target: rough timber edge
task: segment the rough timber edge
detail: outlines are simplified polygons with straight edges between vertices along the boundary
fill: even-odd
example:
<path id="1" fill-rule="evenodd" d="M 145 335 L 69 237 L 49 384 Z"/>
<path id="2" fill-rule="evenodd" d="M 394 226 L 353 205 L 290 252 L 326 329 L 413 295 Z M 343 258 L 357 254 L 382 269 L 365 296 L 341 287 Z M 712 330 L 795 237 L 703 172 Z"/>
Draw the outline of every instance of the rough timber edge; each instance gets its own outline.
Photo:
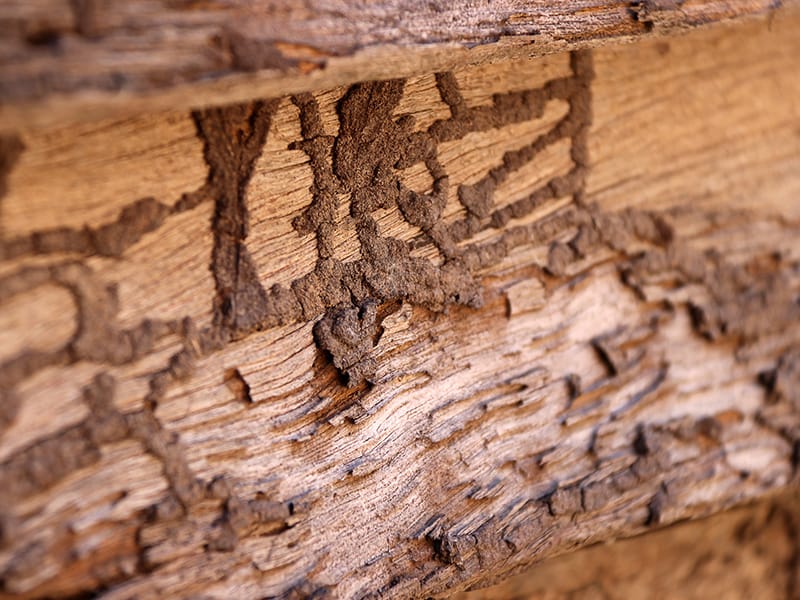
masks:
<path id="1" fill-rule="evenodd" d="M 27 101 L 0 102 L 0 132 L 120 118 L 145 112 L 192 110 L 264 98 L 274 98 L 372 80 L 406 78 L 429 73 L 503 61 L 532 59 L 552 54 L 685 34 L 693 30 L 732 26 L 744 22 L 764 22 L 771 28 L 800 15 L 800 0 L 776 0 L 769 9 L 744 9 L 722 19 L 688 22 L 673 18 L 661 23 L 648 22 L 643 26 L 593 37 L 558 37 L 545 34 L 504 36 L 483 44 L 467 45 L 457 42 L 429 44 L 367 46 L 347 55 L 328 57 L 320 68 L 307 69 L 302 66 L 249 72 L 234 72 L 213 78 L 148 90 L 101 91 L 96 89 L 82 89 L 69 93 L 53 93 Z M 638 5 L 648 2 L 631 2 Z"/>

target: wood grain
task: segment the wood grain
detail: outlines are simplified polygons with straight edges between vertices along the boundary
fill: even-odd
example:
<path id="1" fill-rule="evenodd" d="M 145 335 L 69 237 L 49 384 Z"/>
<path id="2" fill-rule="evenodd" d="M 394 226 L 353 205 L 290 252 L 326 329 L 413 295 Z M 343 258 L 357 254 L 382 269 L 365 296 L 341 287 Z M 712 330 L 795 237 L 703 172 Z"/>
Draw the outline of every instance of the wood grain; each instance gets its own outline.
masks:
<path id="1" fill-rule="evenodd" d="M 517 59 L 646 36 L 668 34 L 717 22 L 771 14 L 784 5 L 797 6 L 797 0 L 721 0 L 641 1 L 582 0 L 569 2 L 502 0 L 489 3 L 465 1 L 384 0 L 353 4 L 336 0 L 315 1 L 312 5 L 291 0 L 261 0 L 254 2 L 163 0 L 10 0 L 0 6 L 0 128 L 12 128 L 20 121 L 52 125 L 82 119 L 96 119 L 146 109 L 190 108 L 328 88 L 364 80 L 411 76 L 477 62 Z"/>
<path id="2" fill-rule="evenodd" d="M 0 593 L 5 597 L 52 597 L 94 593 L 109 598 L 202 597 L 429 597 L 492 581 L 549 556 L 701 516 L 795 485 L 799 442 L 800 224 L 797 210 L 799 45 L 796 20 L 777 25 L 758 22 L 630 46 L 479 66 L 189 112 L 180 110 L 50 129 L 22 125 L 0 139 L 0 321 L 4 327 L 0 371 Z M 52 178 L 34 176 L 55 156 Z"/>
<path id="3" fill-rule="evenodd" d="M 497 586 L 453 596 L 458 600 L 609 600 L 636 598 L 688 599 L 722 598 L 743 600 L 757 598 L 770 599 L 795 597 L 797 588 L 797 499 L 790 497 L 766 499 L 756 504 L 727 512 L 697 522 L 677 524 L 665 530 L 626 540 L 596 545 L 578 552 L 549 560 Z"/>

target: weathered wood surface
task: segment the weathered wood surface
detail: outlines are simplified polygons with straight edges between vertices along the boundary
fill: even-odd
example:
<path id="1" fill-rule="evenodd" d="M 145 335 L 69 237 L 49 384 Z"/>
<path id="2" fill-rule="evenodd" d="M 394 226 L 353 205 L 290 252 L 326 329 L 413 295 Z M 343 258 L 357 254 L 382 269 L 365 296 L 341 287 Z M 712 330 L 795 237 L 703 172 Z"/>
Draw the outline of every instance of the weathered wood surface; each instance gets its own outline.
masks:
<path id="1" fill-rule="evenodd" d="M 800 421 L 800 303 L 800 42 L 797 19 L 695 33 L 679 39 L 476 67 L 195 112 L 152 113 L 119 120 L 20 130 L 1 139 L 0 386 L 0 579 L 5 596 L 41 597 L 96 591 L 109 598 L 192 597 L 425 597 L 494 579 L 547 556 L 714 512 L 794 483 Z"/>
<path id="2" fill-rule="evenodd" d="M 213 102 L 228 102 L 314 90 L 367 80 L 402 77 L 451 68 L 471 62 L 538 55 L 653 34 L 666 34 L 687 28 L 754 15 L 769 14 L 785 4 L 799 6 L 798 0 L 584 0 L 565 2 L 546 0 L 500 0 L 477 2 L 470 0 L 372 0 L 368 2 L 273 0 L 246 0 L 5 0 L 0 6 L 0 127 L 14 127 L 20 120 L 52 124 L 77 118 L 94 118 L 137 107 L 190 109 Z"/>
<path id="3" fill-rule="evenodd" d="M 800 547 L 797 498 L 792 496 L 764 501 L 695 522 L 679 524 L 661 531 L 613 543 L 596 545 L 574 553 L 549 560 L 501 584 L 488 588 L 456 595 L 452 600 L 626 600 L 642 598 L 657 598 L 661 600 L 706 600 L 712 598 L 739 600 L 797 598 L 800 584 L 798 565 Z"/>

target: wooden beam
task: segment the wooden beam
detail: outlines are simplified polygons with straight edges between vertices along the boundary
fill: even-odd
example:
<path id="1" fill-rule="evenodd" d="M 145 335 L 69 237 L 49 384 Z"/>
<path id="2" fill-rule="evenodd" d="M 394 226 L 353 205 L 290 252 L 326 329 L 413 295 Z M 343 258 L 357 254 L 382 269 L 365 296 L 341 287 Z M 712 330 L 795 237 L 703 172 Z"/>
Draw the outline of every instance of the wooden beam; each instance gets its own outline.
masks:
<path id="1" fill-rule="evenodd" d="M 800 143 L 798 117 L 800 41 L 797 16 L 778 23 L 755 22 L 618 47 L 476 66 L 194 111 L 179 110 L 42 128 L 22 125 L 2 139 L 0 218 L 0 594 L 25 598 L 100 593 L 107 597 L 428 597 L 491 581 L 549 556 L 709 514 L 796 484 L 800 425 L 798 390 L 800 291 Z"/>
<path id="2" fill-rule="evenodd" d="M 661 35 L 716 22 L 769 14 L 784 4 L 797 6 L 797 0 L 643 0 L 584 0 L 568 2 L 505 0 L 490 2 L 398 0 L 351 4 L 337 1 L 314 2 L 312 8 L 292 0 L 260 0 L 253 2 L 166 0 L 11 0 L 0 5 L 0 128 L 12 128 L 21 121 L 49 125 L 60 122 L 108 117 L 136 110 L 183 109 L 317 90 L 372 79 L 406 77 L 489 60 L 522 58 L 634 39 L 646 35 Z"/>

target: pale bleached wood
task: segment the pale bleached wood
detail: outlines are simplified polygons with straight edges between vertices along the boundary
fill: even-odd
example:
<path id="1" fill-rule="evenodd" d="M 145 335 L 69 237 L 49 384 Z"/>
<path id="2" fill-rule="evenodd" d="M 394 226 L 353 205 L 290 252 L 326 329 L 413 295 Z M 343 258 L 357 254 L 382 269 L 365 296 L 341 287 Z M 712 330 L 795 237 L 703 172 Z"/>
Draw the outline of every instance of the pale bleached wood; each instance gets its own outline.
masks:
<path id="1" fill-rule="evenodd" d="M 414 300 L 427 289 L 410 284 L 408 263 L 369 257 L 378 247 L 352 203 L 352 194 L 383 185 L 379 174 L 368 185 L 340 184 L 330 237 L 319 241 L 296 222 L 312 201 L 315 170 L 302 146 L 360 132 L 351 121 L 376 115 L 387 89 L 355 87 L 350 96 L 372 89 L 371 104 L 346 118 L 345 87 L 208 114 L 173 112 L 52 129 L 19 127 L 22 153 L 8 140 L 7 194 L 0 200 L 2 321 L 7 332 L 0 367 L 4 393 L 0 435 L 0 578 L 4 595 L 39 597 L 95 590 L 109 597 L 426 597 L 495 579 L 553 554 L 710 513 L 793 484 L 798 435 L 796 381 L 798 269 L 797 172 L 797 101 L 797 20 L 770 29 L 765 22 L 697 33 L 618 49 L 456 69 L 452 78 L 423 75 L 407 81 L 392 118 L 411 112 L 410 135 L 386 147 L 364 135 L 358 149 L 369 159 L 424 138 L 436 121 L 466 114 L 446 82 L 458 82 L 466 108 L 485 107 L 468 127 L 437 144 L 439 164 L 451 179 L 439 198 L 432 167 L 394 163 L 385 167 L 410 189 L 444 201 L 438 222 L 451 227 L 470 213 L 457 194 L 576 110 L 575 126 L 496 186 L 493 209 L 503 211 L 555 179 L 546 198 L 493 228 L 486 216 L 451 249 L 441 245 L 394 200 L 370 213 L 379 234 L 404 241 L 439 274 L 446 264 L 464 264 L 482 294 L 482 307 L 465 294 L 447 304 Z M 275 308 L 297 280 L 317 272 L 320 248 L 342 262 L 391 269 L 400 292 L 369 290 L 366 298 L 335 295 L 336 277 L 314 287 L 326 297 Z M 374 308 L 376 346 L 339 370 L 330 362 L 345 356 L 331 331 L 368 329 Z M 537 118 L 501 94 L 555 88 Z M 497 106 L 496 118 L 519 111 L 510 123 L 473 125 Z M 50 178 L 37 178 L 48 158 L 62 154 Z M 692 163 L 666 167 L 682 150 L 690 152 Z M 317 105 L 320 125 L 307 115 L 303 132 L 299 114 Z M 342 165 L 338 174 L 345 183 L 362 176 Z M 327 339 L 314 329 L 317 321 L 330 324 Z M 263 315 L 235 312 L 255 305 Z"/>

